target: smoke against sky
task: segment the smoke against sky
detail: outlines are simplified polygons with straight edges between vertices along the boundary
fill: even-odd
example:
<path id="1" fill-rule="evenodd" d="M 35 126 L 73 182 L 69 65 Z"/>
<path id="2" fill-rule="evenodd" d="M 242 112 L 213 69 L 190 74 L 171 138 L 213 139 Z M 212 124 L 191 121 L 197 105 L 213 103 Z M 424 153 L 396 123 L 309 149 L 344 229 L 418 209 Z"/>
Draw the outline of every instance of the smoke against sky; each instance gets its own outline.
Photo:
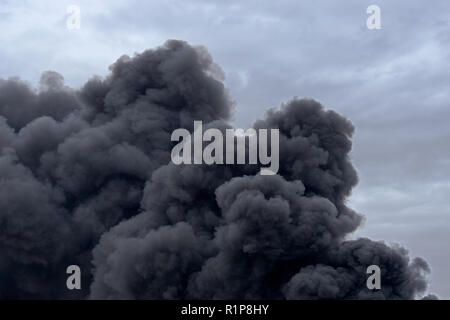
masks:
<path id="1" fill-rule="evenodd" d="M 311 99 L 293 99 L 255 119 L 254 128 L 280 129 L 280 175 L 260 176 L 256 167 L 251 165 L 178 165 L 170 164 L 171 132 L 180 127 L 192 131 L 194 120 L 202 120 L 206 127 L 229 129 L 235 105 L 223 82 L 223 74 L 204 47 L 193 47 L 182 41 L 170 40 L 162 46 L 131 57 L 123 56 L 116 61 L 105 78 L 93 77 L 77 90 L 65 85 L 62 76 L 53 71 L 42 74 L 38 90 L 18 79 L 0 79 L 0 177 L 0 298 L 104 298 L 131 299 L 180 298 L 184 299 L 219 298 L 325 299 L 364 298 L 411 299 L 425 293 L 429 265 L 421 258 L 409 259 L 406 249 L 363 238 L 352 241 L 346 238 L 361 225 L 362 216 L 348 207 L 346 201 L 359 178 L 349 158 L 355 128 L 349 120 Z M 65 287 L 66 267 L 72 264 L 80 265 L 83 274 L 83 290 L 71 292 Z M 366 288 L 366 267 L 374 263 L 382 269 L 382 290 L 373 292 Z"/>
<path id="2" fill-rule="evenodd" d="M 349 197 L 349 206 L 364 215 L 366 221 L 353 235 L 385 240 L 390 243 L 400 243 L 408 248 L 413 256 L 423 256 L 432 266 L 430 291 L 450 299 L 450 256 L 448 252 L 450 217 L 450 149 L 448 145 L 450 130 L 447 120 L 450 116 L 448 84 L 450 80 L 449 1 L 397 0 L 362 1 L 358 0 L 324 0 L 313 2 L 290 0 L 230 0 L 225 2 L 204 0 L 119 1 L 109 0 L 62 0 L 57 2 L 49 0 L 0 1 L 0 62 L 0 78 L 18 76 L 37 88 L 43 71 L 55 70 L 64 75 L 64 83 L 73 88 L 79 88 L 94 74 L 106 76 L 110 64 L 123 54 L 131 55 L 162 44 L 167 39 L 182 39 L 205 46 L 225 72 L 225 83 L 237 105 L 232 121 L 238 128 L 247 128 L 268 108 L 289 100 L 293 95 L 311 97 L 352 120 L 356 127 L 351 154 L 352 163 L 357 169 L 360 181 Z M 374 4 L 381 8 L 381 30 L 368 30 L 366 23 L 368 6 Z M 81 29 L 67 30 L 67 8 L 75 3 L 81 8 Z"/>

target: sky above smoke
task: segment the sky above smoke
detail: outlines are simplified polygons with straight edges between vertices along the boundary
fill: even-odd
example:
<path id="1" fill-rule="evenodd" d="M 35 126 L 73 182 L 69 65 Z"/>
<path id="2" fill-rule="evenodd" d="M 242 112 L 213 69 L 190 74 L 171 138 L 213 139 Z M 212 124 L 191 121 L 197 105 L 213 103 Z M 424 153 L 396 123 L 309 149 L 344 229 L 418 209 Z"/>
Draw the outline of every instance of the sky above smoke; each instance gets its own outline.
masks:
<path id="1" fill-rule="evenodd" d="M 449 217 L 448 209 L 449 167 L 447 114 L 449 69 L 448 2 L 439 0 L 431 6 L 422 1 L 378 1 L 382 14 L 382 30 L 370 31 L 365 27 L 366 7 L 373 2 L 349 1 L 342 3 L 326 1 L 315 4 L 301 4 L 296 1 L 271 2 L 267 1 L 214 3 L 207 1 L 160 1 L 152 3 L 101 1 L 93 3 L 80 1 L 82 20 L 80 30 L 68 31 L 65 25 L 67 2 L 52 3 L 0 1 L 0 29 L 9 31 L 0 34 L 1 53 L 0 77 L 18 76 L 38 87 L 42 72 L 53 69 L 63 75 L 67 86 L 80 88 L 93 74 L 106 75 L 110 64 L 123 54 L 132 54 L 162 44 L 167 38 L 177 38 L 206 46 L 224 72 L 226 85 L 237 105 L 233 120 L 238 127 L 249 127 L 268 107 L 277 106 L 295 96 L 312 98 L 350 118 L 356 129 L 351 157 L 361 180 L 353 192 L 348 205 L 366 217 L 366 225 L 356 234 L 400 243 L 429 262 L 433 270 L 431 291 L 450 298 L 449 259 L 447 252 Z M 46 118 L 32 126 L 50 128 L 55 141 L 47 141 L 48 146 L 20 146 L 29 162 L 24 165 L 29 169 L 37 165 L 33 160 L 41 148 L 48 148 L 71 130 L 80 130 L 85 124 L 73 119 L 68 129 Z M 46 99 L 57 101 L 66 97 L 44 97 L 34 104 L 42 104 L 58 121 L 76 106 L 68 102 L 66 110 L 56 109 Z M 45 186 L 38 186 L 43 189 L 35 196 L 52 208 L 63 196 Z M 10 125 L 16 129 L 37 116 L 30 110 L 19 114 L 11 112 Z M 156 165 L 143 160 L 124 170 L 138 170 Z M 61 86 L 58 76 L 50 77 L 51 81 L 42 81 L 43 87 Z M 74 193 L 86 182 L 79 181 L 63 186 Z M 118 155 L 133 152 L 126 145 L 112 150 Z M 117 194 L 123 194 L 126 186 L 104 186 Z M 139 196 L 137 185 L 127 193 L 131 202 Z M 15 162 L 11 152 L 5 159 L 5 166 Z M 103 228 L 103 221 L 93 223 L 92 229 Z M 78 216 L 89 215 L 88 208 L 81 208 Z M 27 187 L 34 189 L 32 180 L 14 178 L 26 181 Z M 67 146 L 67 160 L 75 157 Z M 25 167 L 16 175 L 28 175 Z M 61 238 L 70 231 L 61 228 Z M 81 144 L 92 138 L 79 137 Z M 98 144 L 109 143 L 100 136 Z M 168 235 L 162 233 L 151 236 L 163 238 Z M 103 170 L 118 170 L 117 165 Z M 111 111 L 118 107 L 111 103 Z M 128 205 L 126 201 L 115 207 Z M 101 207 L 101 200 L 94 204 Z M 32 260 L 37 257 L 23 257 Z"/>

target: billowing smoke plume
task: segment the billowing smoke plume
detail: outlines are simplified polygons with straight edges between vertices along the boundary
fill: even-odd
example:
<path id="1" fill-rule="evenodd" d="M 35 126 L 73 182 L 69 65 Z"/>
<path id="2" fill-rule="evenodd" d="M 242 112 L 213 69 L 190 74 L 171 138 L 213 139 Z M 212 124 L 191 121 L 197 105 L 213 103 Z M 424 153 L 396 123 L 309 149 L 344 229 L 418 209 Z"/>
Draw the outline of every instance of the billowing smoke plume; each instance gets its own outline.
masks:
<path id="1" fill-rule="evenodd" d="M 275 128 L 280 130 L 280 167 L 277 176 L 260 176 L 255 165 L 174 165 L 170 160 L 171 132 L 179 127 L 192 131 L 194 120 L 201 120 L 207 126 L 225 130 L 232 114 L 233 104 L 222 82 L 222 73 L 205 50 L 180 41 L 168 41 L 164 46 L 130 57 L 124 56 L 111 66 L 111 74 L 105 78 L 92 78 L 79 91 L 66 87 L 61 76 L 54 72 L 44 73 L 37 91 L 18 79 L 0 80 L 0 298 L 54 298 L 191 299 L 214 298 L 327 299 L 366 298 L 411 299 L 425 291 L 428 266 L 421 258 L 409 259 L 406 250 L 366 239 L 346 240 L 346 236 L 359 226 L 362 217 L 346 206 L 346 200 L 357 181 L 357 175 L 349 159 L 353 126 L 348 120 L 332 111 L 326 111 L 317 101 L 295 99 L 268 113 L 254 124 L 254 128 Z M 66 289 L 66 267 L 72 264 L 80 265 L 82 272 L 82 291 Z M 380 266 L 382 273 L 382 289 L 373 291 L 366 288 L 366 267 L 373 264 Z"/>

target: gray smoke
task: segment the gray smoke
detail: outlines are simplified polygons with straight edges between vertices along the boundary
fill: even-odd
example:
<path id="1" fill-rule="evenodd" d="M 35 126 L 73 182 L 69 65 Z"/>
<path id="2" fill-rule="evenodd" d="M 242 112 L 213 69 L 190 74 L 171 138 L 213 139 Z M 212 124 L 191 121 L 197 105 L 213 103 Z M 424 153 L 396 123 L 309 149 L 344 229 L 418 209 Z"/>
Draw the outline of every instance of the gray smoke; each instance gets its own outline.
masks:
<path id="1" fill-rule="evenodd" d="M 32 298 L 195 299 L 412 299 L 426 291 L 429 267 L 422 258 L 410 260 L 405 249 L 366 239 L 345 240 L 360 225 L 361 216 L 346 206 L 346 200 L 357 181 L 357 174 L 350 161 L 351 139 L 354 129 L 350 121 L 313 100 L 293 99 L 277 109 L 268 110 L 264 118 L 255 122 L 254 128 L 280 129 L 280 169 L 276 176 L 260 176 L 255 165 L 175 165 L 170 162 L 171 132 L 178 128 L 185 128 L 192 132 L 194 120 L 202 120 L 206 127 L 226 129 L 233 112 L 233 102 L 223 84 L 223 74 L 204 48 L 191 46 L 184 42 L 172 40 L 162 46 L 131 57 L 123 56 L 110 67 L 111 73 L 105 78 L 93 77 L 78 91 L 65 86 L 62 76 L 55 72 L 47 72 L 42 77 L 38 90 L 17 79 L 0 79 L 0 298 L 15 299 Z M 83 275 L 81 292 L 66 289 L 66 267 L 72 264 L 80 265 Z M 382 269 L 382 289 L 374 291 L 366 289 L 366 267 L 374 263 Z"/>

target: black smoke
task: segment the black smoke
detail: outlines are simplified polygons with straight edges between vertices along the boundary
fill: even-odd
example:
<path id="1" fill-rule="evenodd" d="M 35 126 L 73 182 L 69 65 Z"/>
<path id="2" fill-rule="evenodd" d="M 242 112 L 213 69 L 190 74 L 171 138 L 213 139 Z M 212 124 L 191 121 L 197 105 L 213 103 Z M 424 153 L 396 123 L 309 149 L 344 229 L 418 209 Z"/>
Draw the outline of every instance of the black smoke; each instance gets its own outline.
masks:
<path id="1" fill-rule="evenodd" d="M 202 120 L 206 127 L 228 128 L 234 104 L 223 84 L 223 75 L 204 48 L 191 46 L 181 41 L 169 41 L 162 46 L 131 57 L 123 56 L 110 67 L 111 73 L 105 78 L 93 77 L 78 91 L 65 86 L 62 76 L 54 72 L 47 72 L 42 76 L 39 88 L 35 89 L 18 79 L 0 79 L 0 299 L 67 298 L 158 299 L 255 299 L 412 299 L 426 291 L 428 264 L 420 258 L 410 260 L 405 249 L 366 239 L 345 240 L 360 225 L 361 216 L 346 206 L 346 200 L 357 181 L 357 174 L 349 159 L 354 128 L 350 121 L 313 100 L 293 99 L 277 109 L 270 110 L 253 127 L 280 129 L 280 169 L 276 176 L 260 176 L 254 165 L 175 165 L 170 162 L 171 132 L 179 127 L 193 131 L 193 120 Z M 66 289 L 66 267 L 72 264 L 80 265 L 83 275 L 81 292 Z M 366 267 L 374 263 L 382 269 L 382 290 L 371 291 L 366 288 Z"/>

